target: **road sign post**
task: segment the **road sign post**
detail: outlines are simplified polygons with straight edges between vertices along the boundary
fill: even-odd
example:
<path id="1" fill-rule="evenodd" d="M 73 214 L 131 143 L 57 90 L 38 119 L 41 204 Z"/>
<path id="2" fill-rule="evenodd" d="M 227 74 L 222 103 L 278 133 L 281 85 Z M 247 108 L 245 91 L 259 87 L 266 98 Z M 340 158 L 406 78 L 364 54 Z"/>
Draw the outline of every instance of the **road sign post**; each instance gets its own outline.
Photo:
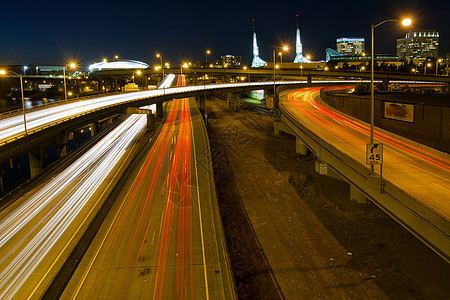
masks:
<path id="1" fill-rule="evenodd" d="M 366 164 L 372 165 L 377 164 L 383 164 L 383 144 L 378 143 L 375 143 L 371 144 L 366 144 Z"/>
<path id="2" fill-rule="evenodd" d="M 384 188 L 383 187 L 382 171 L 383 169 L 383 144 L 379 143 L 369 143 L 371 144 L 366 144 L 366 164 L 373 166 L 373 165 L 378 164 L 380 165 L 380 193 L 383 193 Z"/>

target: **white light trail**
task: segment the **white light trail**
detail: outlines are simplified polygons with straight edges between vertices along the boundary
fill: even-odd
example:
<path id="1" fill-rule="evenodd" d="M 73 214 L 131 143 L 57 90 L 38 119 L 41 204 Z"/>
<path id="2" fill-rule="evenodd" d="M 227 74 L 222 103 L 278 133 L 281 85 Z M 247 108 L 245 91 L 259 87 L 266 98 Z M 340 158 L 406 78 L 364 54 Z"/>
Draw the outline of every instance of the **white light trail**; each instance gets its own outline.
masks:
<path id="1" fill-rule="evenodd" d="M 96 205 L 97 197 L 93 197 L 101 185 L 108 176 L 114 176 L 114 172 L 123 160 L 126 153 L 136 139 L 146 129 L 146 115 L 132 115 L 81 157 L 77 161 L 51 181 L 27 201 L 16 209 L 0 222 L 0 299 L 12 299 L 29 277 L 31 275 L 35 276 L 35 269 L 45 258 L 55 244 L 66 245 L 71 234 L 65 232 L 68 227 L 77 228 L 85 215 Z M 48 260 L 53 262 L 53 257 Z"/>

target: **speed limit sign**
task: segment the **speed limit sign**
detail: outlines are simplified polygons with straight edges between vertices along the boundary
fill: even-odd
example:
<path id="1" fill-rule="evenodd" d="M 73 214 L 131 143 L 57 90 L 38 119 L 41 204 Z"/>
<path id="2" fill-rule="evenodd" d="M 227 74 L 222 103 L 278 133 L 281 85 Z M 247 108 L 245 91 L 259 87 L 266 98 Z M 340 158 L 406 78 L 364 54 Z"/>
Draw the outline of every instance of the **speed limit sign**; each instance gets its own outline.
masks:
<path id="1" fill-rule="evenodd" d="M 383 144 L 379 143 L 376 143 L 372 144 L 366 144 L 366 164 L 372 165 L 375 164 L 383 164 Z"/>

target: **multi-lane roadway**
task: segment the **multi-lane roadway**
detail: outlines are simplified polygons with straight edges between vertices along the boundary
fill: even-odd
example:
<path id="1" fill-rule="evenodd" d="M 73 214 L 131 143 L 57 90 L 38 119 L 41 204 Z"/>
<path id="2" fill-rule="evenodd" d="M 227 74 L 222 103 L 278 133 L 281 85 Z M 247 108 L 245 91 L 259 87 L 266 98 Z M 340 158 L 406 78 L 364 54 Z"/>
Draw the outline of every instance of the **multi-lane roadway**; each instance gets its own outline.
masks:
<path id="1" fill-rule="evenodd" d="M 147 146 L 145 152 L 129 177 L 110 212 L 65 290 L 63 295 L 64 299 L 108 298 L 115 299 L 234 299 L 233 282 L 228 262 L 214 188 L 208 140 L 202 118 L 194 99 L 175 99 L 166 105 L 167 116 L 160 130 Z"/>
<path id="2" fill-rule="evenodd" d="M 117 173 L 129 158 L 136 140 L 145 131 L 147 124 L 146 115 L 132 115 L 104 138 L 69 167 L 42 187 L 30 192 L 4 210 L 0 212 L 0 299 L 16 299 L 39 298 L 53 278 L 104 201 L 104 197 L 111 188 L 115 181 Z"/>
<path id="3" fill-rule="evenodd" d="M 417 143 L 391 133 L 375 128 L 374 141 L 384 145 L 383 178 L 401 189 L 419 202 L 447 220 L 450 220 L 450 158 L 448 154 Z M 367 123 L 362 122 L 331 109 L 319 101 L 320 95 L 320 88 L 308 88 L 289 92 L 280 99 L 281 109 L 294 120 L 337 149 L 362 165 L 366 164 L 365 147 L 369 140 L 370 128 Z M 377 172 L 381 171 L 377 167 Z"/>

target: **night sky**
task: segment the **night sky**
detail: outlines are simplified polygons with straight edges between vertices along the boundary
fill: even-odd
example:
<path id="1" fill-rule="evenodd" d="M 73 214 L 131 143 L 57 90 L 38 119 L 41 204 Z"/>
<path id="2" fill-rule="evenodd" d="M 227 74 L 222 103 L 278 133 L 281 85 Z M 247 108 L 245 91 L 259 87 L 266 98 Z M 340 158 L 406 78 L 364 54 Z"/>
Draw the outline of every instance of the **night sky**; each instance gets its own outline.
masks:
<path id="1" fill-rule="evenodd" d="M 121 58 L 141 60 L 151 64 L 156 62 L 155 53 L 161 53 L 165 61 L 177 66 L 183 61 L 204 60 L 206 48 L 211 50 L 210 61 L 226 54 L 241 55 L 245 64 L 251 63 L 252 21 L 254 17 L 261 57 L 267 61 L 271 60 L 272 49 L 286 42 L 293 47 L 289 58 L 283 60 L 294 60 L 296 17 L 298 13 L 304 53 L 311 55 L 313 59 L 324 59 L 326 47 L 336 49 L 336 37 L 366 37 L 366 51 L 370 52 L 370 25 L 386 19 L 412 16 L 414 25 L 410 29 L 437 29 L 440 33 L 440 56 L 450 51 L 450 0 L 396 1 L 383 0 L 365 1 L 283 1 L 160 1 L 83 1 L 24 1 L 2 2 L 2 16 L 0 20 L 0 65 L 10 64 L 61 65 L 70 60 L 76 60 L 82 67 L 106 57 L 110 59 L 117 53 Z M 396 38 L 404 37 L 406 30 L 395 22 L 384 24 L 376 29 L 376 53 L 396 53 Z M 374 3 L 373 8 L 368 3 Z"/>

